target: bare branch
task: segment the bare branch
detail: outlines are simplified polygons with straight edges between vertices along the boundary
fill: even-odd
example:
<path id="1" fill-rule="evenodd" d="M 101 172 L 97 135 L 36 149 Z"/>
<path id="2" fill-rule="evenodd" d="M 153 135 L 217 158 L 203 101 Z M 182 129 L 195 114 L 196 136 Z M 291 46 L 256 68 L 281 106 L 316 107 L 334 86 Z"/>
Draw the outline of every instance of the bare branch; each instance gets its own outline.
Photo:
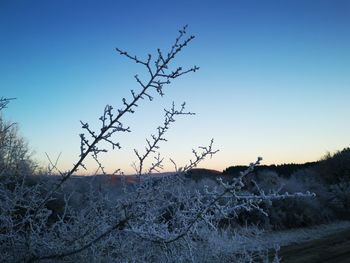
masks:
<path id="1" fill-rule="evenodd" d="M 159 148 L 158 144 L 162 141 L 167 141 L 164 137 L 165 134 L 170 127 L 171 123 L 175 122 L 175 116 L 184 115 L 195 115 L 191 112 L 185 112 L 185 101 L 181 106 L 180 110 L 175 109 L 174 101 L 170 110 L 164 109 L 165 112 L 164 117 L 164 121 L 163 125 L 158 127 L 156 135 L 151 134 L 151 139 L 146 139 L 147 146 L 145 148 L 145 153 L 141 155 L 135 148 L 134 151 L 138 159 L 138 166 L 134 166 L 136 169 L 138 175 L 142 175 L 144 163 L 151 153 L 155 153 Z M 149 172 L 158 169 L 156 168 L 162 169 L 162 163 L 163 159 L 160 159 L 159 154 L 158 156 L 159 159 L 156 158 L 157 161 L 149 168 Z"/>

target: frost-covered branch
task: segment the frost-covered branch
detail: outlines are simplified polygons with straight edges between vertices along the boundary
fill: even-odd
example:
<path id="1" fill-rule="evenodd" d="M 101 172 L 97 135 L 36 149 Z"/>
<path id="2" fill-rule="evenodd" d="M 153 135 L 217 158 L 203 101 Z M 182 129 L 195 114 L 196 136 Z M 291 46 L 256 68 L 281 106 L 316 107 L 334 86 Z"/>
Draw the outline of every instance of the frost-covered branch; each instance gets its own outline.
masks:
<path id="1" fill-rule="evenodd" d="M 0 111 L 7 107 L 7 105 L 11 102 L 9 101 L 16 99 L 14 98 L 8 98 L 0 97 Z"/>
<path id="2" fill-rule="evenodd" d="M 152 66 L 152 56 L 148 55 L 147 61 L 143 61 L 116 47 L 119 54 L 133 61 L 138 64 L 145 66 L 149 75 L 147 80 L 141 80 L 136 74 L 135 78 L 137 82 L 141 87 L 139 92 L 131 90 L 132 97 L 129 102 L 124 97 L 122 100 L 123 107 L 119 108 L 116 113 L 113 113 L 113 107 L 109 105 L 105 107 L 103 115 L 100 117 L 101 127 L 98 132 L 93 131 L 90 127 L 88 123 L 81 121 L 82 129 L 87 132 L 80 134 L 81 143 L 80 144 L 80 158 L 73 166 L 71 170 L 65 173 L 60 181 L 48 194 L 39 208 L 43 207 L 48 199 L 81 167 L 86 169 L 84 162 L 87 156 L 91 154 L 94 159 L 98 162 L 98 155 L 102 152 L 106 152 L 107 150 L 99 147 L 99 143 L 103 141 L 108 143 L 114 148 L 121 148 L 120 144 L 111 137 L 118 132 L 130 132 L 130 128 L 123 125 L 121 121 L 122 117 L 129 113 L 134 113 L 140 99 L 148 98 L 151 102 L 153 98 L 150 92 L 153 89 L 162 96 L 164 95 L 164 89 L 165 85 L 170 84 L 170 79 L 174 79 L 188 73 L 197 71 L 200 67 L 194 66 L 189 69 L 185 70 L 181 67 L 171 70 L 170 67 L 171 61 L 194 39 L 194 35 L 185 39 L 187 25 L 179 31 L 179 34 L 169 52 L 165 55 L 157 48 L 158 55 L 153 61 Z M 104 171 L 101 163 L 97 162 L 102 171 Z"/>
<path id="3" fill-rule="evenodd" d="M 191 112 L 185 112 L 185 103 L 182 104 L 179 110 L 175 109 L 174 101 L 170 110 L 164 109 L 165 112 L 164 117 L 164 121 L 163 125 L 157 128 L 157 133 L 151 135 L 151 139 L 146 139 L 147 144 L 145 148 L 145 154 L 140 154 L 135 148 L 134 151 L 138 159 L 138 164 L 134 163 L 134 168 L 138 175 L 143 175 L 143 168 L 145 160 L 149 157 L 150 154 L 155 153 L 159 148 L 158 144 L 162 141 L 168 141 L 164 136 L 167 131 L 170 127 L 171 123 L 175 122 L 175 116 L 182 115 L 195 115 Z M 155 163 L 154 161 L 148 171 L 149 174 L 153 171 L 159 171 L 156 169 L 162 169 L 163 158 L 160 157 L 160 152 L 155 157 Z"/>
<path id="4" fill-rule="evenodd" d="M 185 173 L 192 169 L 197 167 L 198 164 L 206 158 L 208 157 L 212 158 L 211 157 L 218 152 L 220 151 L 218 150 L 213 150 L 213 147 L 214 139 L 211 139 L 210 144 L 207 146 L 199 146 L 198 148 L 200 151 L 193 149 L 192 148 L 192 152 L 195 158 L 194 159 L 193 161 L 192 158 L 189 162 L 189 164 L 187 164 L 183 167 L 177 168 L 176 162 L 172 159 L 169 160 L 174 164 L 175 168 L 175 171 L 178 173 Z"/>

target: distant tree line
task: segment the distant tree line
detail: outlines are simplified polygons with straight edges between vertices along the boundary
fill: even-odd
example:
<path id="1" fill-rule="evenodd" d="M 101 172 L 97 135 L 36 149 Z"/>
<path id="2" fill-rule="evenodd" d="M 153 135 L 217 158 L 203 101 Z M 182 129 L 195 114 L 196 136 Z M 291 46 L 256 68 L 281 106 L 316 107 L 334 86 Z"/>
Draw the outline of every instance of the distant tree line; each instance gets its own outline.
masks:
<path id="1" fill-rule="evenodd" d="M 255 173 L 257 174 L 263 171 L 272 171 L 277 173 L 281 177 L 288 178 L 297 171 L 302 170 L 310 169 L 317 173 L 319 177 L 329 184 L 338 183 L 345 180 L 348 181 L 350 180 L 350 148 L 347 147 L 332 154 L 328 153 L 318 161 L 311 162 L 307 162 L 302 164 L 297 164 L 293 163 L 276 165 L 275 164 L 269 165 L 261 165 L 255 168 Z M 241 171 L 247 168 L 247 166 L 240 166 L 231 166 L 227 168 L 223 171 L 221 175 L 226 176 L 238 176 Z"/>
<path id="2" fill-rule="evenodd" d="M 262 165 L 258 167 L 255 171 L 257 173 L 264 170 L 269 170 L 274 171 L 283 177 L 289 177 L 295 172 L 301 169 L 307 169 L 316 166 L 318 162 L 308 162 L 301 164 L 297 164 L 293 163 L 276 165 L 275 164 L 269 165 Z M 246 169 L 246 166 L 230 166 L 224 170 L 222 174 L 225 175 L 232 175 L 234 176 L 239 175 L 240 171 L 242 171 L 242 169 Z"/>

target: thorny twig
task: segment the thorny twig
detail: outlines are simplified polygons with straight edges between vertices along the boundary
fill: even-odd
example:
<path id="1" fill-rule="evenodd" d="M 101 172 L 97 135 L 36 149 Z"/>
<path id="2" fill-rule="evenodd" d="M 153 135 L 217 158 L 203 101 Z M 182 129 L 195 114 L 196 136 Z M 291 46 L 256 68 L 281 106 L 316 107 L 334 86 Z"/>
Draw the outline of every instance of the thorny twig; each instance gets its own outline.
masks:
<path id="1" fill-rule="evenodd" d="M 158 127 L 156 135 L 152 134 L 150 139 L 146 139 L 147 145 L 145 148 L 145 154 L 140 154 L 135 148 L 134 151 L 138 159 L 138 164 L 134 163 L 133 166 L 138 175 L 142 175 L 144 163 L 147 158 L 151 153 L 155 153 L 159 148 L 158 144 L 162 141 L 168 141 L 164 138 L 165 132 L 170 128 L 171 123 L 175 122 L 175 116 L 182 115 L 195 115 L 191 112 L 185 112 L 185 103 L 182 104 L 180 110 L 177 110 L 176 111 L 174 101 L 170 110 L 164 109 L 165 112 L 163 125 Z M 158 171 L 158 169 L 162 169 L 163 158 L 161 158 L 159 153 L 155 158 L 155 163 L 154 161 L 148 171 L 149 174 L 153 171 Z"/>
<path id="2" fill-rule="evenodd" d="M 0 100 L 0 111 L 3 109 L 5 109 L 12 99 L 13 100 L 17 98 L 7 98 L 1 97 Z"/>
<path id="3" fill-rule="evenodd" d="M 98 144 L 101 140 L 111 144 L 113 148 L 115 147 L 120 148 L 120 144 L 112 141 L 111 136 L 117 132 L 130 132 L 130 127 L 125 128 L 120 121 L 122 117 L 128 113 L 134 113 L 138 101 L 146 97 L 151 101 L 153 97 L 149 93 L 150 89 L 153 88 L 162 96 L 164 95 L 163 89 L 166 84 L 170 84 L 170 79 L 174 79 L 184 74 L 197 71 L 199 67 L 195 66 L 187 70 L 183 70 L 181 66 L 173 71 L 169 71 L 170 62 L 175 58 L 177 54 L 185 48 L 195 37 L 191 36 L 182 41 L 186 33 L 187 25 L 179 31 L 179 34 L 171 48 L 170 52 L 164 57 L 163 53 L 158 49 L 158 56 L 154 62 L 154 66 L 151 65 L 151 60 L 152 56 L 148 55 L 147 61 L 142 61 L 135 56 L 131 56 L 129 53 L 118 48 L 116 48 L 120 55 L 127 57 L 135 62 L 143 65 L 147 68 L 149 75 L 149 79 L 146 83 L 139 79 L 137 75 L 135 77 L 141 87 L 141 91 L 138 93 L 131 89 L 132 97 L 131 102 L 128 102 L 124 97 L 122 100 L 124 108 L 118 109 L 116 117 L 112 112 L 113 106 L 107 105 L 101 118 L 102 126 L 99 132 L 97 133 L 91 130 L 88 124 L 81 121 L 82 127 L 91 136 L 92 142 L 87 139 L 85 134 L 80 134 L 81 142 L 81 151 L 79 160 L 73 165 L 72 169 L 66 172 L 58 184 L 50 191 L 40 206 L 36 209 L 35 213 L 41 208 L 42 208 L 47 201 L 61 186 L 69 178 L 81 167 L 85 168 L 84 161 L 89 154 L 92 153 L 96 156 L 101 152 L 106 152 L 106 149 L 99 149 Z"/>

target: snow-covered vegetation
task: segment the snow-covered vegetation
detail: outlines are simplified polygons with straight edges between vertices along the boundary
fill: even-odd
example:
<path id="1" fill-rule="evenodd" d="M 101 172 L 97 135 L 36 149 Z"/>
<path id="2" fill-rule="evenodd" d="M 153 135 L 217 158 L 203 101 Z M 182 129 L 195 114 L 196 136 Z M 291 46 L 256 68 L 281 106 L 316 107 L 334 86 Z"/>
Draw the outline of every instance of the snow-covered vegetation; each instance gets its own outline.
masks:
<path id="1" fill-rule="evenodd" d="M 81 151 L 79 158 L 70 171 L 62 172 L 53 161 L 48 172 L 39 171 L 31 160 L 27 146 L 16 132 L 15 125 L 6 123 L 1 116 L 0 130 L 0 262 L 186 262 L 278 262 L 278 256 L 268 256 L 269 248 L 259 243 L 260 229 L 242 225 L 239 221 L 253 213 L 257 218 L 268 218 L 268 212 L 279 212 L 269 208 L 275 203 L 290 199 L 305 202 L 316 195 L 303 188 L 294 187 L 291 179 L 287 185 L 293 194 L 283 192 L 282 187 L 269 187 L 271 183 L 254 180 L 248 181 L 250 175 L 263 159 L 260 157 L 238 176 L 228 180 L 218 179 L 213 183 L 195 182 L 185 175 L 203 160 L 216 154 L 212 141 L 206 146 L 193 151 L 194 157 L 185 167 L 178 167 L 174 161 L 175 172 L 158 177 L 153 174 L 162 168 L 163 160 L 159 152 L 159 142 L 164 141 L 166 132 L 177 116 L 191 114 L 185 111 L 185 103 L 177 109 L 175 104 L 165 111 L 164 122 L 147 141 L 145 152 L 135 151 L 138 161 L 135 165 L 136 181 L 128 184 L 128 177 L 121 174 L 115 176 L 119 183 L 117 187 L 112 187 L 97 178 L 82 179 L 74 177 L 78 169 L 85 168 L 84 161 L 87 156 L 92 156 L 103 173 L 104 168 L 98 157 L 106 151 L 101 145 L 102 141 L 116 148 L 120 146 L 116 139 L 118 132 L 129 132 L 130 128 L 123 125 L 123 118 L 136 110 L 138 101 L 142 99 L 153 99 L 152 90 L 163 96 L 165 86 L 178 77 L 198 70 L 197 65 L 185 71 L 182 67 L 171 69 L 171 63 L 182 50 L 187 47 L 194 37 L 185 38 L 187 27 L 183 27 L 168 53 L 158 49 L 154 60 L 150 54 L 145 61 L 124 51 L 116 49 L 122 56 L 145 67 L 149 79 L 143 80 L 135 76 L 140 91 L 132 90 L 130 100 L 122 98 L 122 107 L 115 112 L 112 106 L 107 105 L 101 117 L 101 128 L 97 131 L 92 130 L 87 123 L 82 122 Z M 0 109 L 5 108 L 10 100 L 2 98 L 0 102 Z M 154 157 L 154 162 L 148 167 L 145 161 Z M 344 200 L 343 195 L 334 195 L 337 200 Z M 341 185 L 333 191 L 339 193 L 339 188 L 346 189 Z M 56 175 L 49 175 L 55 171 Z"/>

